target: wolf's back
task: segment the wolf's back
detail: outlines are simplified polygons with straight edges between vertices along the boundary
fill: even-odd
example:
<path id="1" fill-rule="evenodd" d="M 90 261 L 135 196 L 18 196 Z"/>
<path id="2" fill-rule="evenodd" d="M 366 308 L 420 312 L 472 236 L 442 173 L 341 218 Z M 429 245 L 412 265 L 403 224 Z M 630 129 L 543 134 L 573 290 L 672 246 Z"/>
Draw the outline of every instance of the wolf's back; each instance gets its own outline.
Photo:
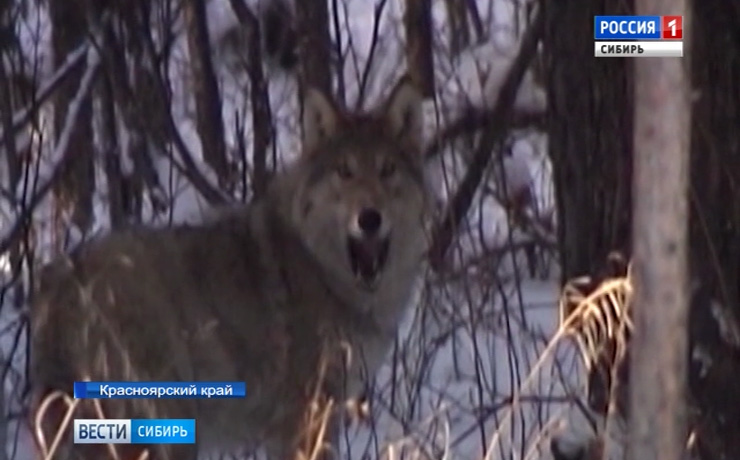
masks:
<path id="1" fill-rule="evenodd" d="M 31 361 L 30 376 L 37 400 L 55 390 L 71 393 L 73 382 L 85 379 L 97 381 L 246 381 L 251 397 L 247 400 L 139 399 L 109 399 L 102 402 L 105 418 L 197 418 L 205 436 L 239 437 L 249 430 L 244 414 L 262 415 L 260 407 L 272 405 L 275 399 L 265 392 L 265 379 L 275 376 L 277 346 L 265 338 L 279 323 L 274 310 L 262 302 L 259 251 L 248 230 L 240 227 L 242 216 L 237 215 L 202 228 L 142 229 L 114 233 L 84 246 L 68 257 L 55 261 L 41 271 L 31 310 Z M 77 417 L 97 418 L 88 404 Z M 241 418 L 244 424 L 234 424 Z"/>
<path id="2" fill-rule="evenodd" d="M 153 231 L 115 233 L 81 248 L 70 256 L 53 262 L 42 271 L 32 307 L 31 377 L 35 385 L 58 389 L 71 389 L 72 381 L 84 378 L 120 381 L 161 380 L 165 377 L 186 377 L 187 367 L 181 355 L 186 338 L 176 332 L 183 327 L 191 302 L 196 301 L 182 253 L 168 238 Z"/>

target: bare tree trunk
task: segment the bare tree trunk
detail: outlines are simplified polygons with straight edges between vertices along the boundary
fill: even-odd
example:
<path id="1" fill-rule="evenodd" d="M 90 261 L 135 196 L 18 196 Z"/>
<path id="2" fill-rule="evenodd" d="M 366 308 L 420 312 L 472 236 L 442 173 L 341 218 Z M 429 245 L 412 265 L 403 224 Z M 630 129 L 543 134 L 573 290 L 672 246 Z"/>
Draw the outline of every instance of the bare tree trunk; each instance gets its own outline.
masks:
<path id="1" fill-rule="evenodd" d="M 4 65 L 0 65 L 0 121 L 4 135 L 4 142 L 1 147 L 5 149 L 5 159 L 8 170 L 9 183 L 7 184 L 8 192 L 15 194 L 16 189 L 21 177 L 21 162 L 16 143 L 16 137 L 13 128 L 13 115 L 15 110 L 18 109 L 18 104 L 15 104 L 14 97 L 15 88 L 7 74 Z M 0 59 L 3 55 L 3 49 L 0 45 Z"/>
<path id="2" fill-rule="evenodd" d="M 470 19 L 472 23 L 474 29 L 476 33 L 476 40 L 479 42 L 485 39 L 487 33 L 483 25 L 483 24 L 476 0 L 466 0 L 467 9 L 470 15 Z"/>
<path id="3" fill-rule="evenodd" d="M 643 58 L 635 61 L 635 154 L 634 197 L 633 249 L 635 293 L 634 312 L 635 328 L 631 345 L 631 400 L 629 458 L 633 460 L 676 460 L 684 457 L 687 435 L 687 371 L 689 285 L 687 273 L 688 241 L 688 212 L 690 124 L 690 103 L 689 64 L 685 58 Z M 687 19 L 688 11 L 685 0 L 642 0 L 637 2 L 637 15 L 659 15 L 669 11 Z"/>
<path id="4" fill-rule="evenodd" d="M 151 157 L 152 151 L 151 144 L 164 149 L 168 140 L 163 120 L 165 109 L 162 96 L 156 93 L 155 85 L 151 81 L 155 78 L 149 75 L 157 70 L 148 70 L 143 62 L 146 58 L 143 52 L 144 44 L 140 41 L 129 41 L 125 47 L 114 27 L 107 26 L 105 34 L 103 60 L 107 68 L 106 77 L 109 81 L 108 88 L 113 99 L 117 113 L 129 133 L 129 141 L 126 153 L 133 163 L 133 170 L 131 174 L 125 174 L 121 170 L 120 185 L 120 193 L 122 213 L 131 221 L 137 222 L 141 221 L 144 190 L 148 189 L 154 209 L 158 212 L 165 208 L 155 199 L 156 190 L 160 188 L 160 182 Z M 122 20 L 120 30 L 135 31 L 135 27 L 127 26 Z M 127 57 L 133 68 L 129 71 L 126 63 Z M 119 145 L 119 155 L 125 154 Z M 153 140 L 149 144 L 147 138 Z M 141 18 L 142 23 L 147 19 Z"/>
<path id="5" fill-rule="evenodd" d="M 98 84 L 97 92 L 100 108 L 100 119 L 98 123 L 98 132 L 101 137 L 102 155 L 107 184 L 109 216 L 112 228 L 117 228 L 126 224 L 127 218 L 123 204 L 124 200 L 123 194 L 124 190 L 120 159 L 120 149 L 116 126 L 115 104 L 108 78 L 101 78 Z"/>
<path id="6" fill-rule="evenodd" d="M 7 183 L 0 184 L 0 191 L 8 193 L 9 197 L 15 198 L 22 175 L 22 164 L 21 157 L 16 140 L 16 135 L 13 129 L 13 114 L 23 106 L 20 95 L 22 91 L 8 74 L 3 63 L 3 59 L 8 51 L 4 45 L 0 43 L 0 126 L 4 135 L 0 135 L 0 152 L 4 151 L 7 170 Z M 12 273 L 15 275 L 22 262 L 22 249 L 23 239 L 18 239 L 8 251 Z M 10 3 L 6 11 L 0 1 L 0 27 L 7 27 L 10 17 Z M 0 445 L 4 445 L 7 426 L 0 426 Z M 0 395 L 0 402 L 4 403 L 4 398 Z"/>
<path id="7" fill-rule="evenodd" d="M 458 0 L 445 0 L 445 4 L 450 26 L 450 49 L 453 56 L 456 56 L 465 48 L 470 45 L 471 38 L 468 17 L 468 10 L 466 2 Z"/>
<path id="8" fill-rule="evenodd" d="M 296 25 L 298 40 L 299 78 L 301 88 L 313 87 L 327 94 L 332 94 L 332 75 L 331 40 L 329 28 L 329 17 L 327 0 L 295 0 L 296 20 Z"/>
<path id="9" fill-rule="evenodd" d="M 434 65 L 432 49 L 432 42 L 431 0 L 406 0 L 406 8 L 404 19 L 406 34 L 406 54 L 408 73 L 420 88 L 424 97 L 429 98 L 434 97 Z"/>
<path id="10" fill-rule="evenodd" d="M 547 16 L 545 37 L 543 41 L 545 55 L 544 66 L 549 94 L 548 107 L 548 141 L 558 213 L 558 234 L 562 281 L 599 271 L 610 252 L 616 250 L 627 254 L 630 248 L 632 155 L 632 98 L 624 96 L 632 93 L 632 59 L 594 59 L 592 46 L 583 37 L 593 36 L 593 15 L 633 14 L 630 0 L 572 0 L 565 2 L 542 1 Z"/>
<path id="11" fill-rule="evenodd" d="M 229 190 L 233 185 L 234 178 L 230 173 L 226 153 L 226 148 L 219 90 L 211 58 L 211 54 L 205 0 L 185 0 L 184 9 L 188 32 L 188 44 L 196 109 L 196 118 L 199 136 L 201 141 L 203 158 L 217 174 L 221 186 Z"/>
<path id="12" fill-rule="evenodd" d="M 693 1 L 690 26 L 684 40 L 691 45 L 692 88 L 694 92 L 692 116 L 692 155 L 690 169 L 692 190 L 690 226 L 691 249 L 690 266 L 695 273 L 700 273 L 711 295 L 726 313 L 720 320 L 714 308 L 700 321 L 690 318 L 690 327 L 709 332 L 703 337 L 691 334 L 692 341 L 712 344 L 701 351 L 710 358 L 711 367 L 699 366 L 700 372 L 691 372 L 689 386 L 701 413 L 694 422 L 698 440 L 697 448 L 703 460 L 728 460 L 736 458 L 740 448 L 740 386 L 737 381 L 740 370 L 740 355 L 737 344 L 716 333 L 715 321 L 721 324 L 723 330 L 740 330 L 740 168 L 736 167 L 740 160 L 740 83 L 740 10 L 738 3 L 722 0 Z"/>
<path id="13" fill-rule="evenodd" d="M 692 46 L 693 87 L 697 96 L 694 105 L 691 170 L 693 191 L 696 198 L 692 212 L 693 263 L 700 266 L 702 271 L 712 275 L 709 281 L 714 295 L 733 309 L 736 317 L 740 319 L 740 225 L 740 168 L 730 167 L 740 162 L 740 132 L 736 127 L 740 126 L 740 29 L 740 8 L 737 3 L 720 0 L 704 0 L 694 3 L 691 27 L 684 41 Z M 719 30 L 733 31 L 733 33 L 715 33 Z"/>
<path id="14" fill-rule="evenodd" d="M 70 212 L 74 224 L 83 232 L 89 229 L 93 221 L 93 195 L 95 188 L 94 152 L 92 129 L 92 106 L 90 98 L 86 98 L 79 110 L 77 122 L 69 135 L 68 149 L 62 153 L 64 160 L 64 173 L 54 188 L 57 204 L 57 218 L 64 212 Z M 63 64 L 68 55 L 85 39 L 87 29 L 86 12 L 84 8 L 72 7 L 64 0 L 53 0 L 48 3 L 52 28 L 52 45 L 55 67 Z M 64 125 L 69 105 L 76 93 L 86 66 L 80 66 L 70 78 L 62 84 L 56 96 L 54 108 L 54 129 L 57 140 L 62 135 L 61 130 Z"/>
<path id="15" fill-rule="evenodd" d="M 267 167 L 267 156 L 273 133 L 272 116 L 267 85 L 262 66 L 263 61 L 262 54 L 260 23 L 256 16 L 249 8 L 244 0 L 229 0 L 241 24 L 247 29 L 247 42 L 248 50 L 247 71 L 250 81 L 250 100 L 252 108 L 253 148 L 253 165 L 252 190 L 255 196 L 261 196 L 266 190 L 269 178 Z"/>

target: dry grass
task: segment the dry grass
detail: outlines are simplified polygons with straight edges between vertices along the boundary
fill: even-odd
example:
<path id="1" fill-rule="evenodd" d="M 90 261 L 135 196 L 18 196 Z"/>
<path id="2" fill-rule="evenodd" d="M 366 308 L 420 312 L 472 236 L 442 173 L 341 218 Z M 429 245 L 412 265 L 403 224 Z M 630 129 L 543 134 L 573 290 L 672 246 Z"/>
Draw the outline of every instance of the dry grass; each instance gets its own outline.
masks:
<path id="1" fill-rule="evenodd" d="M 56 390 L 46 395 L 39 405 L 34 415 L 33 424 L 33 433 L 43 460 L 52 460 L 59 450 L 64 437 L 69 434 L 70 423 L 78 409 L 80 408 L 82 401 L 78 399 L 71 398 L 67 393 Z M 43 429 L 46 424 L 44 423 L 49 414 L 49 409 L 56 401 L 62 401 L 66 409 L 62 420 L 58 428 L 54 434 L 51 444 L 48 441 L 47 436 Z M 91 404 L 94 409 L 95 413 L 99 419 L 105 419 L 106 417 L 101 404 L 99 400 L 90 400 Z M 123 460 L 119 454 L 116 445 L 108 444 L 107 449 L 110 460 Z M 135 460 L 147 460 L 150 458 L 149 451 L 145 449 Z M 88 377 L 82 381 L 91 381 Z"/>
<path id="2" fill-rule="evenodd" d="M 616 276 L 604 279 L 594 287 L 590 279 L 577 279 L 567 284 L 561 292 L 560 301 L 561 318 L 558 330 L 549 340 L 514 393 L 495 430 L 491 435 L 483 459 L 489 460 L 494 458 L 501 441 L 513 424 L 515 414 L 522 409 L 522 396 L 533 390 L 548 360 L 552 358 L 559 343 L 565 338 L 573 338 L 577 344 L 581 359 L 589 370 L 604 352 L 605 343 L 612 341 L 616 344 L 616 363 L 626 355 L 627 335 L 632 328 L 629 311 L 632 295 L 632 287 L 629 269 L 626 276 Z M 333 415 L 340 409 L 345 410 L 344 406 L 331 399 L 323 396 L 320 385 L 327 370 L 325 361 L 319 372 L 319 378 L 313 392 L 313 400 L 304 416 L 300 448 L 294 460 L 318 460 L 337 446 L 330 446 L 328 436 Z M 34 417 L 34 434 L 44 460 L 50 460 L 58 450 L 75 414 L 80 408 L 81 401 L 73 399 L 63 392 L 54 392 L 45 397 Z M 438 455 L 431 455 L 409 438 L 388 444 L 378 452 L 378 457 L 393 460 L 397 458 L 450 458 L 450 421 L 442 424 L 444 447 Z M 561 427 L 561 418 L 552 415 L 530 440 L 522 459 L 536 459 L 543 446 Z M 41 428 L 50 406 L 60 400 L 65 404 L 66 411 L 59 427 L 50 440 Z M 91 404 L 97 417 L 104 419 L 105 415 L 99 401 L 93 400 Z M 109 460 L 122 460 L 114 445 L 108 445 Z M 149 459 L 149 452 L 143 452 L 138 460 Z M 400 451 L 408 451 L 410 446 L 412 455 L 402 455 Z"/>
<path id="3" fill-rule="evenodd" d="M 579 346 L 583 362 L 590 368 L 603 352 L 606 341 L 613 341 L 617 345 L 616 354 L 618 362 L 624 358 L 627 348 L 627 338 L 633 327 L 629 312 L 633 294 L 631 278 L 631 269 L 628 269 L 627 275 L 623 277 L 619 276 L 605 279 L 591 293 L 584 293 L 582 288 L 589 279 L 581 278 L 572 281 L 564 287 L 560 300 L 560 328 L 563 333 L 575 339 Z M 563 314 L 571 312 L 566 318 Z"/>

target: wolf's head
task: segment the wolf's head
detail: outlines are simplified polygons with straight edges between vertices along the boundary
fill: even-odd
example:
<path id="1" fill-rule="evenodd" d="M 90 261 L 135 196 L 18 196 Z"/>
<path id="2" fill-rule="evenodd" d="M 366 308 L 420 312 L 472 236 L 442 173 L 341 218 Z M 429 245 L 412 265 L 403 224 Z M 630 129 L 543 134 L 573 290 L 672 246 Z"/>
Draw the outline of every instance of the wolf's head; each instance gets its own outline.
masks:
<path id="1" fill-rule="evenodd" d="M 332 101 L 316 90 L 306 91 L 303 113 L 303 152 L 294 169 L 295 192 L 292 207 L 292 218 L 306 246 L 335 281 L 368 292 L 376 291 L 383 283 L 393 283 L 396 276 L 403 277 L 418 266 L 425 245 L 424 224 L 428 190 L 425 180 L 421 143 L 422 131 L 422 96 L 409 78 L 405 76 L 393 89 L 384 103 L 367 113 L 347 113 L 339 109 Z"/>

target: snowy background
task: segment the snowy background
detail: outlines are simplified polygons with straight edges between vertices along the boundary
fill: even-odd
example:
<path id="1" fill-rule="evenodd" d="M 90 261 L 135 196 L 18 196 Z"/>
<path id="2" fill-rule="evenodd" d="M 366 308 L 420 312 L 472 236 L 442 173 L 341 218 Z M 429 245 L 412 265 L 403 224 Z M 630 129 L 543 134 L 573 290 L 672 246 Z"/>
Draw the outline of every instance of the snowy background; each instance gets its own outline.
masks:
<path id="1" fill-rule="evenodd" d="M 372 418 L 349 427 L 341 447 L 350 458 L 549 459 L 549 440 L 558 434 L 588 431 L 582 419 L 583 370 L 569 341 L 552 342 L 558 326 L 558 272 L 555 252 L 551 244 L 534 244 L 535 277 L 529 273 L 525 248 L 533 238 L 510 226 L 500 196 L 499 174 L 489 173 L 450 252 L 450 267 L 442 275 L 429 272 L 419 284 L 419 291 L 388 362 L 377 377 L 371 401 Z M 526 26 L 524 7 L 513 0 L 476 0 L 488 35 L 486 41 L 452 57 L 448 43 L 449 27 L 444 2 L 433 2 L 436 101 L 425 106 L 428 139 L 455 120 L 469 107 L 492 108 Z M 385 95 L 390 83 L 404 71 L 402 0 L 347 0 L 330 3 L 330 16 L 339 20 L 343 48 L 353 58 L 345 60 L 344 75 L 348 105 L 357 99 L 359 73 L 370 64 L 366 101 L 371 105 Z M 227 0 L 209 0 L 208 15 L 214 63 L 218 77 L 227 146 L 233 150 L 240 133 L 247 138 L 245 145 L 251 149 L 251 112 L 241 54 L 226 37 L 240 25 Z M 35 457 L 24 419 L 25 306 L 15 306 L 16 291 L 4 290 L 0 322 L 0 358 L 13 364 L 3 369 L 5 422 L 0 433 L 5 439 L 7 458 L 23 460 Z M 535 193 L 532 212 L 553 222 L 554 210 L 546 137 L 534 128 L 512 132 L 508 142 L 497 150 L 509 194 L 529 188 Z M 164 154 L 155 159 L 162 190 L 150 191 L 144 203 L 144 220 L 156 225 L 199 220 L 208 205 L 172 166 L 171 158 Z M 188 76 L 188 50 L 182 22 L 178 22 L 168 70 L 172 94 L 172 114 L 179 132 L 205 176 L 215 185 L 215 175 L 202 161 Z M 21 41 L 23 56 L 41 88 L 51 87 L 62 70 L 52 69 L 49 20 L 43 5 L 28 1 L 25 13 L 13 25 Z M 294 79 L 282 70 L 266 65 L 270 102 L 277 133 L 276 147 L 280 161 L 289 162 L 298 148 L 297 106 Z M 38 127 L 19 132 L 18 143 L 41 153 L 33 186 L 39 188 L 50 179 L 65 141 L 64 134 L 55 143 L 51 134 L 51 103 L 40 106 Z M 451 144 L 428 162 L 442 207 L 466 171 L 471 151 L 463 141 Z M 49 260 L 53 239 L 61 237 L 50 224 L 52 201 L 46 198 L 36 209 L 32 218 L 36 230 L 38 263 Z M 526 112 L 544 112 L 546 96 L 528 72 L 517 96 L 516 109 Z M 21 211 L 15 204 L 29 195 L 27 182 L 24 190 L 9 191 L 15 198 L 0 197 L 0 242 Z M 83 46 L 67 60 L 87 59 L 88 71 L 81 86 L 88 86 L 101 59 L 95 47 Z M 109 227 L 105 192 L 96 197 L 95 232 Z M 171 204 L 166 213 L 154 213 L 151 197 L 157 194 Z M 0 254 L 0 281 L 9 282 L 11 275 L 7 254 Z M 122 152 L 132 140 L 124 123 L 117 129 Z M 69 225 L 62 236 L 70 248 L 81 238 Z M 97 171 L 98 190 L 105 190 L 105 173 Z M 0 164 L 0 184 L 8 181 L 4 162 Z M 376 10 L 382 6 L 378 33 L 374 35 Z M 123 158 L 123 171 L 132 169 L 131 158 Z M 21 121 L 25 114 L 18 112 L 13 119 Z M 17 283 L 28 282 L 27 271 Z M 256 11 L 263 6 L 250 1 Z"/>

